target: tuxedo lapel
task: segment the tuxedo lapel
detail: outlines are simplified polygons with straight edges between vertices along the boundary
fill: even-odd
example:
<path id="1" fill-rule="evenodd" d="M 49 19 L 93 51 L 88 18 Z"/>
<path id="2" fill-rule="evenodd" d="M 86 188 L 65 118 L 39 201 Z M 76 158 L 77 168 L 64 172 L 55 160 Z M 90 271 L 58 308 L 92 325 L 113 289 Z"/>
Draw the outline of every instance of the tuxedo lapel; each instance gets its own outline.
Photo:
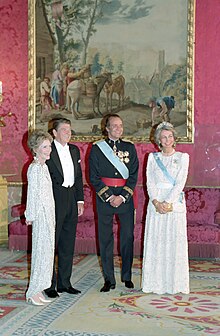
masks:
<path id="1" fill-rule="evenodd" d="M 74 167 L 75 177 L 76 175 L 77 164 L 76 160 L 77 160 L 76 152 L 75 148 L 69 145 L 69 148 L 73 163 Z"/>
<path id="2" fill-rule="evenodd" d="M 52 151 L 50 156 L 54 163 L 57 168 L 62 176 L 63 176 L 63 172 L 61 163 L 59 157 L 56 147 L 53 141 L 52 144 Z"/>

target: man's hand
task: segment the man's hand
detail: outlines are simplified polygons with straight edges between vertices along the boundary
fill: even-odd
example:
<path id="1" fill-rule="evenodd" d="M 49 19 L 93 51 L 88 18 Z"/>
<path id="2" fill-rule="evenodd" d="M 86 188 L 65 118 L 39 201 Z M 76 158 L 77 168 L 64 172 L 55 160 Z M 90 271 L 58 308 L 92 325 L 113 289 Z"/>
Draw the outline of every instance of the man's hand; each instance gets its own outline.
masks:
<path id="1" fill-rule="evenodd" d="M 84 204 L 82 203 L 77 203 L 78 207 L 78 216 L 81 216 L 83 214 L 84 210 Z"/>
<path id="2" fill-rule="evenodd" d="M 111 206 L 116 208 L 120 206 L 121 205 L 123 201 L 122 197 L 118 196 L 115 196 L 114 198 L 110 200 L 110 204 Z"/>

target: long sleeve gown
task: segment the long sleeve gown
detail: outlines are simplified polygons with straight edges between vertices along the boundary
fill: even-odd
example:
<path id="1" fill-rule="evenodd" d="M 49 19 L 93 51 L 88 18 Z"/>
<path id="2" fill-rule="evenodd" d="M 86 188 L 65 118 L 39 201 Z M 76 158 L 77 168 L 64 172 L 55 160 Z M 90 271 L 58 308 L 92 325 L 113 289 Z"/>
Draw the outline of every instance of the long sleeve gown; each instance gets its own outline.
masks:
<path id="1" fill-rule="evenodd" d="M 184 293 L 189 293 L 189 277 L 188 254 L 186 211 L 185 199 L 182 192 L 185 185 L 188 173 L 189 157 L 187 153 L 176 152 L 170 156 L 163 156 L 161 152 L 158 155 L 169 173 L 175 181 L 175 186 L 170 182 L 156 162 L 153 153 L 149 154 L 147 166 L 147 187 L 149 198 L 147 210 L 145 229 L 143 262 L 142 277 L 142 291 L 148 293 L 152 292 L 159 294 L 167 293 L 172 294 L 181 292 Z M 173 211 L 165 214 L 158 213 L 152 203 L 154 199 L 161 201 L 165 201 L 173 204 Z"/>
<path id="2" fill-rule="evenodd" d="M 31 268 L 31 273 L 29 287 L 26 294 L 26 298 L 32 297 L 38 293 L 51 286 L 51 282 L 53 270 L 55 241 L 55 207 L 53 195 L 51 178 L 46 164 L 42 165 L 35 159 L 28 168 L 28 183 L 27 202 L 25 214 L 27 221 L 32 221 L 32 245 Z"/>

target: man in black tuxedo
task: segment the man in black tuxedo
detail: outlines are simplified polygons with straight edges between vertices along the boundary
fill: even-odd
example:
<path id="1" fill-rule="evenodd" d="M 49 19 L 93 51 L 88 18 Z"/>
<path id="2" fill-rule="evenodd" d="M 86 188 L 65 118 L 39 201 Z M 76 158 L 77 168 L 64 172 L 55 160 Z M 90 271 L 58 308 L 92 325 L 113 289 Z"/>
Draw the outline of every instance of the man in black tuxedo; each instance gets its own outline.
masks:
<path id="1" fill-rule="evenodd" d="M 134 285 L 131 279 L 131 271 L 133 260 L 134 222 L 134 211 L 135 207 L 134 200 L 134 191 L 137 181 L 139 164 L 135 146 L 131 142 L 122 140 L 121 137 L 123 133 L 123 123 L 121 118 L 117 114 L 113 114 L 106 117 L 106 129 L 108 136 L 105 140 L 101 140 L 94 143 L 91 150 L 89 159 L 90 173 L 90 180 L 96 191 L 96 202 L 98 217 L 98 225 L 100 252 L 104 279 L 104 285 L 100 291 L 107 292 L 115 288 L 116 282 L 114 273 L 113 252 L 114 243 L 113 230 L 113 219 L 114 215 L 118 215 L 120 222 L 120 251 L 122 259 L 122 266 L 121 279 L 127 288 L 133 288 Z"/>
<path id="2" fill-rule="evenodd" d="M 46 295 L 53 298 L 59 296 L 58 293 L 66 292 L 70 294 L 78 294 L 80 291 L 72 287 L 70 280 L 72 271 L 72 266 L 74 250 L 76 231 L 78 216 L 82 216 L 84 209 L 84 202 L 83 189 L 82 172 L 80 162 L 80 153 L 78 147 L 69 143 L 71 136 L 71 123 L 69 119 L 62 118 L 52 120 L 52 129 L 54 140 L 52 143 L 52 151 L 49 160 L 46 161 L 50 174 L 53 186 L 53 192 L 55 201 L 56 223 L 55 246 L 58 256 L 58 274 L 54 271 L 51 287 L 45 290 Z"/>

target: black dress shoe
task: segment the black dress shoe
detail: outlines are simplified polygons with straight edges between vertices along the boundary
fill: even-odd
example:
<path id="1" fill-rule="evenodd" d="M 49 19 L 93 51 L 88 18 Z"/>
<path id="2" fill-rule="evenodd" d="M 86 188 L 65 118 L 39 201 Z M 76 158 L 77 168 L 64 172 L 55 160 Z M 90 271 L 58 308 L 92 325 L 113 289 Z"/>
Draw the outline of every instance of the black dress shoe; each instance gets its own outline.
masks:
<path id="1" fill-rule="evenodd" d="M 54 298 L 59 297 L 59 295 L 55 289 L 48 289 L 44 290 L 45 294 L 50 298 Z"/>
<path id="2" fill-rule="evenodd" d="M 112 289 L 115 289 L 115 284 L 111 284 L 111 282 L 110 281 L 106 281 L 104 284 L 104 285 L 100 290 L 100 292 L 109 292 L 111 288 Z"/>
<path id="3" fill-rule="evenodd" d="M 134 285 L 132 281 L 130 279 L 129 281 L 125 281 L 125 287 L 130 288 L 134 288 Z"/>
<path id="4" fill-rule="evenodd" d="M 76 289 L 71 286 L 72 287 L 64 288 L 57 289 L 59 293 L 61 293 L 65 292 L 71 294 L 77 294 L 81 293 L 81 291 Z"/>

